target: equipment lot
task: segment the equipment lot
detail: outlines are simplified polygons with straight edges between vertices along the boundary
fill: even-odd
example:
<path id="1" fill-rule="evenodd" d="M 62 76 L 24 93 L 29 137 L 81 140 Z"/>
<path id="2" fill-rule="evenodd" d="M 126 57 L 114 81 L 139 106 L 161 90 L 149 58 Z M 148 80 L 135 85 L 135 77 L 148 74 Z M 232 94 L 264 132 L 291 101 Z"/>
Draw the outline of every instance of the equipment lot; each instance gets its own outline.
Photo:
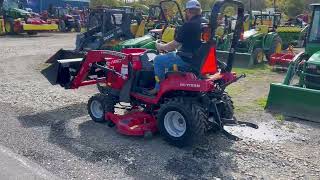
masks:
<path id="1" fill-rule="evenodd" d="M 234 142 L 217 133 L 210 134 L 207 139 L 193 147 L 181 149 L 169 145 L 158 136 L 148 139 L 123 136 L 105 124 L 98 124 L 93 122 L 88 115 L 86 107 L 87 100 L 97 91 L 95 87 L 83 88 L 77 91 L 69 91 L 57 86 L 53 86 L 44 78 L 40 72 L 45 66 L 44 62 L 55 52 L 61 48 L 74 49 L 75 34 L 44 33 L 35 37 L 13 36 L 0 37 L 0 144 L 33 161 L 63 179 L 211 179 L 215 177 L 225 179 L 239 178 L 270 179 L 320 179 L 320 124 L 294 119 L 285 119 L 281 116 L 267 113 L 262 107 L 265 103 L 271 82 L 281 82 L 284 74 L 272 72 L 265 65 L 254 69 L 234 69 L 239 73 L 243 72 L 247 73 L 247 78 L 229 87 L 228 91 L 233 98 L 236 109 L 236 116 L 240 120 L 258 123 L 260 128 L 256 130 L 241 127 L 233 128 L 230 132 L 244 139 L 239 142 Z"/>

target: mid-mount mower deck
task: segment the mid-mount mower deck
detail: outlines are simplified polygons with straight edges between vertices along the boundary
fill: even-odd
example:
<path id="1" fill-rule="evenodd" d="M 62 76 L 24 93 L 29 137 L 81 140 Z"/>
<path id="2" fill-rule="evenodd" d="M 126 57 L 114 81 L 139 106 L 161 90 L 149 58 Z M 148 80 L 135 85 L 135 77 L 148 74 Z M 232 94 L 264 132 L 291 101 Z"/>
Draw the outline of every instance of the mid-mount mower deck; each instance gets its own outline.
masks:
<path id="1" fill-rule="evenodd" d="M 223 129 L 225 125 L 236 125 L 240 124 L 255 128 L 258 128 L 255 124 L 237 121 L 234 117 L 233 109 L 234 111 L 233 103 L 230 96 L 225 92 L 225 88 L 229 85 L 246 76 L 244 75 L 236 77 L 235 73 L 231 73 L 234 56 L 234 49 L 240 36 L 240 28 L 234 33 L 233 42 L 231 47 L 227 64 L 219 62 L 216 58 L 216 52 L 214 35 L 217 23 L 217 17 L 220 9 L 227 3 L 231 3 L 238 6 L 238 14 L 237 27 L 242 27 L 244 11 L 243 4 L 237 1 L 229 0 L 217 2 L 212 9 L 210 26 L 211 32 L 209 40 L 203 43 L 199 51 L 193 58 L 199 62 L 199 67 L 195 67 L 191 72 L 184 72 L 174 71 L 166 73 L 166 79 L 161 82 L 160 90 L 157 95 L 151 96 L 144 94 L 145 90 L 154 87 L 154 76 L 152 59 L 147 49 L 123 49 L 119 52 L 104 50 L 99 50 L 89 51 L 83 59 L 74 59 L 60 60 L 55 64 L 44 70 L 43 73 L 48 76 L 51 70 L 56 73 L 55 78 L 51 79 L 52 83 L 57 83 L 68 89 L 75 89 L 84 86 L 96 84 L 100 93 L 90 98 L 88 105 L 88 110 L 91 117 L 95 122 L 108 122 L 110 126 L 116 126 L 119 132 L 123 134 L 138 136 L 151 134 L 159 131 L 162 136 L 170 143 L 179 147 L 188 145 L 196 139 L 204 136 L 207 131 L 217 127 L 228 137 L 234 140 L 240 140 L 240 138 L 232 135 Z M 122 115 L 114 113 L 116 108 L 126 109 L 129 112 Z M 127 102 L 130 105 L 122 105 Z"/>

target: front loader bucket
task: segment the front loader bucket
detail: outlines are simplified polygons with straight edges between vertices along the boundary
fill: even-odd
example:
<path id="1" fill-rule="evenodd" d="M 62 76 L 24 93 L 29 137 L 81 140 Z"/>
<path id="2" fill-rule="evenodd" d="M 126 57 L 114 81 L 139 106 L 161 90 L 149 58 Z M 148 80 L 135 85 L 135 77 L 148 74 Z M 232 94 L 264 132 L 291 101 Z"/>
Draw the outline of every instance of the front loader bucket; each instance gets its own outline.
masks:
<path id="1" fill-rule="evenodd" d="M 73 51 L 60 50 L 53 56 L 47 61 L 48 65 L 46 68 L 41 71 L 41 72 L 52 85 L 60 84 L 61 86 L 66 88 L 68 89 L 72 79 L 77 73 L 77 72 L 80 67 L 83 60 L 84 54 Z"/>
<path id="2" fill-rule="evenodd" d="M 235 55 L 234 60 L 233 67 L 244 68 L 251 68 L 254 64 L 254 62 L 251 56 L 251 54 L 247 53 L 240 53 L 236 52 Z M 218 60 L 223 61 L 223 62 L 227 63 L 228 55 L 229 57 L 229 52 L 227 51 L 223 51 L 217 50 L 217 56 Z"/>
<path id="3" fill-rule="evenodd" d="M 295 86 L 290 86 L 279 83 L 274 83 L 270 85 L 270 90 L 267 102 L 266 109 L 270 110 L 271 112 L 280 113 L 290 117 L 294 117 L 312 121 L 320 122 L 320 92 L 319 90 L 308 89 Z"/>
<path id="4" fill-rule="evenodd" d="M 58 51 L 45 62 L 48 63 L 56 63 L 58 59 L 59 60 L 66 59 L 82 58 L 86 55 L 85 54 L 84 52 L 81 52 L 73 50 L 67 50 L 61 49 Z"/>

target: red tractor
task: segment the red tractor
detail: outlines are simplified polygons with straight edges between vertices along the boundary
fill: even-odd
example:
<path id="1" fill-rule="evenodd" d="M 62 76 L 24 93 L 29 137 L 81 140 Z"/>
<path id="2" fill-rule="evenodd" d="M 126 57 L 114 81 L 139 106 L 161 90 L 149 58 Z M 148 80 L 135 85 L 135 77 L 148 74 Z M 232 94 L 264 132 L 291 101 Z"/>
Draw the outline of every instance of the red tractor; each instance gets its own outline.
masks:
<path id="1" fill-rule="evenodd" d="M 89 51 L 84 59 L 71 59 L 59 60 L 52 67 L 42 71 L 52 83 L 57 83 L 67 89 L 75 89 L 84 86 L 96 84 L 100 93 L 91 97 L 88 103 L 88 111 L 94 122 L 108 122 L 110 126 L 116 126 L 119 133 L 134 136 L 150 135 L 158 131 L 169 143 L 179 147 L 189 145 L 194 140 L 202 137 L 210 130 L 217 127 L 228 137 L 234 140 L 241 140 L 223 129 L 225 125 L 245 125 L 254 128 L 259 127 L 251 123 L 237 121 L 234 116 L 234 107 L 230 96 L 225 92 L 225 88 L 229 85 L 246 76 L 244 75 L 238 76 L 231 72 L 234 59 L 234 51 L 241 33 L 241 28 L 236 28 L 233 38 L 233 42 L 231 47 L 227 64 L 219 62 L 216 58 L 215 30 L 217 26 L 217 18 L 220 8 L 224 7 L 225 3 L 232 3 L 238 6 L 238 16 L 237 27 L 242 27 L 243 22 L 244 10 L 243 4 L 237 1 L 229 0 L 217 2 L 212 9 L 211 22 L 207 25 L 211 30 L 209 40 L 204 42 L 196 55 L 195 54 L 194 60 L 199 62 L 199 66 L 194 68 L 192 72 L 186 72 L 174 71 L 166 73 L 166 79 L 161 82 L 160 90 L 156 96 L 150 96 L 144 93 L 146 89 L 152 88 L 155 84 L 152 59 L 149 53 L 146 49 L 124 49 L 120 52 L 101 50 Z M 129 112 L 122 115 L 114 113 L 116 108 L 126 109 Z M 50 79 L 49 75 L 51 70 L 58 73 L 54 79 Z M 123 102 L 130 104 L 125 106 Z"/>

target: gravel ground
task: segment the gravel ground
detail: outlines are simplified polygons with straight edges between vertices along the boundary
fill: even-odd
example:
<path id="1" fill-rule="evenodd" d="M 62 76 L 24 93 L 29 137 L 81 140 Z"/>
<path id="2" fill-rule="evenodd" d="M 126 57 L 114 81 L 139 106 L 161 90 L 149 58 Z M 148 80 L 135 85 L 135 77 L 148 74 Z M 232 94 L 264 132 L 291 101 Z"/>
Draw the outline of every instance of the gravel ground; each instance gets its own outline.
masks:
<path id="1" fill-rule="evenodd" d="M 246 79 L 230 87 L 229 91 L 233 97 L 236 104 L 236 115 L 240 120 L 258 123 L 261 129 L 255 130 L 244 128 L 229 128 L 227 129 L 245 140 L 236 143 L 229 140 L 219 133 L 211 134 L 203 142 L 196 146 L 182 149 L 170 146 L 157 135 L 150 140 L 120 135 L 106 125 L 92 122 L 87 114 L 86 103 L 90 96 L 97 92 L 95 87 L 86 87 L 75 91 L 71 90 L 67 91 L 57 86 L 53 86 L 44 78 L 40 72 L 45 66 L 44 62 L 56 51 L 61 48 L 72 49 L 75 41 L 75 34 L 43 34 L 33 37 L 22 36 L 14 37 L 0 37 L 0 144 L 7 147 L 40 165 L 63 179 L 210 179 L 220 178 L 229 179 L 320 179 L 320 124 L 293 119 L 282 121 L 277 120 L 277 116 L 267 113 L 256 102 L 267 95 L 270 81 L 281 81 L 282 75 L 261 70 L 261 73 L 253 73 Z"/>

